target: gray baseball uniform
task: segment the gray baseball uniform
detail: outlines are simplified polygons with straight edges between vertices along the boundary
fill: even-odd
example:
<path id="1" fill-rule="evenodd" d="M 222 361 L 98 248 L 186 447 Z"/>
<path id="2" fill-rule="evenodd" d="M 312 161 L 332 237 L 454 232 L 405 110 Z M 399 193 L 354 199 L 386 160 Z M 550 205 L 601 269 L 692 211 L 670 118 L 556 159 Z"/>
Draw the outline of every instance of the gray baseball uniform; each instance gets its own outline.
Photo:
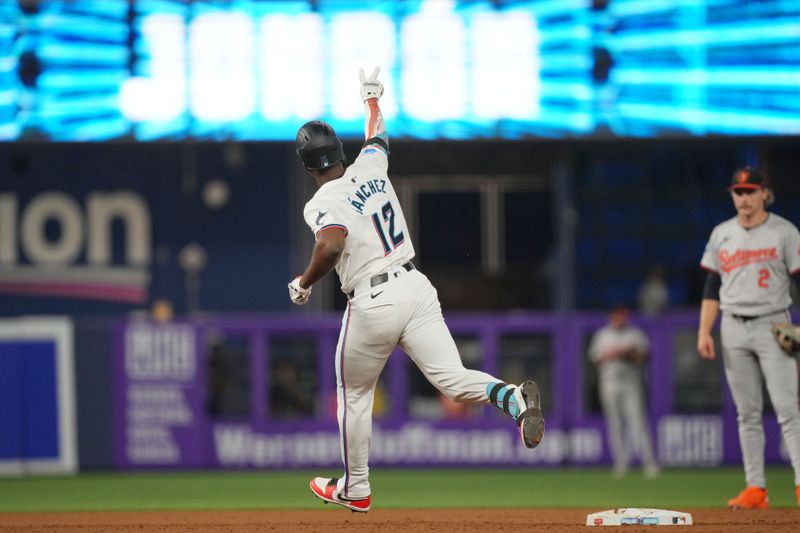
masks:
<path id="1" fill-rule="evenodd" d="M 346 230 L 345 248 L 337 267 L 343 292 L 349 295 L 336 352 L 338 408 L 344 475 L 338 480 L 337 489 L 347 498 L 362 498 L 370 495 L 368 464 L 374 391 L 380 374 L 393 349 L 399 344 L 432 384 L 451 399 L 472 402 L 487 402 L 487 388 L 500 381 L 488 374 L 464 368 L 454 341 L 444 321 L 436 290 L 429 281 L 410 261 L 414 256 L 414 249 L 397 196 L 387 174 L 388 154 L 380 144 L 366 145 L 342 177 L 322 185 L 304 209 L 305 220 L 315 234 L 333 227 Z"/>
<path id="2" fill-rule="evenodd" d="M 654 473 L 658 468 L 655 459 L 645 412 L 645 401 L 639 364 L 623 359 L 612 359 L 601 363 L 598 369 L 600 401 L 606 421 L 615 474 L 623 475 L 627 470 L 632 457 L 631 442 L 638 451 L 645 470 Z M 635 349 L 643 353 L 648 352 L 649 342 L 642 329 L 628 325 L 620 329 L 607 325 L 596 331 L 592 338 L 589 348 L 589 359 L 598 364 L 606 351 L 621 349 L 626 350 Z"/>
<path id="3" fill-rule="evenodd" d="M 780 216 L 770 213 L 764 224 L 748 229 L 743 228 L 735 216 L 714 228 L 701 261 L 702 268 L 719 274 L 721 279 L 720 296 L 722 349 L 726 376 L 737 408 L 739 432 L 747 485 L 766 487 L 764 471 L 764 450 L 765 440 L 762 421 L 763 400 L 761 378 L 763 374 L 781 429 L 794 471 L 796 485 L 800 485 L 800 409 L 798 405 L 798 376 L 797 361 L 782 351 L 770 331 L 773 324 L 789 321 L 788 308 L 791 304 L 790 287 L 791 275 L 800 271 L 800 233 L 794 225 Z"/>

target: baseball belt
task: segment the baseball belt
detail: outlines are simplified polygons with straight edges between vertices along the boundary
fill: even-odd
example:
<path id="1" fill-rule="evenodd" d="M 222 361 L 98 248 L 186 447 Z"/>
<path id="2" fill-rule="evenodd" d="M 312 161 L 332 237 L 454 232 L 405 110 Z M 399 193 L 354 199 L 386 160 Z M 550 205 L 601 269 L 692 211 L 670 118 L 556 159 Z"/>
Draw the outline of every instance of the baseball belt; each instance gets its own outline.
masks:
<path id="1" fill-rule="evenodd" d="M 384 272 L 373 276 L 370 280 L 370 287 L 372 288 L 387 282 L 389 280 L 389 276 L 388 272 Z M 406 271 L 410 271 L 415 270 L 414 264 L 410 261 L 401 265 Z M 354 289 L 348 293 L 347 292 L 347 297 L 351 299 L 355 296 L 355 289 Z"/>
<path id="2" fill-rule="evenodd" d="M 731 313 L 730 316 L 738 321 L 745 322 L 753 320 L 764 317 L 778 314 L 782 314 L 786 313 L 786 310 L 781 310 L 759 315 L 744 315 Z"/>

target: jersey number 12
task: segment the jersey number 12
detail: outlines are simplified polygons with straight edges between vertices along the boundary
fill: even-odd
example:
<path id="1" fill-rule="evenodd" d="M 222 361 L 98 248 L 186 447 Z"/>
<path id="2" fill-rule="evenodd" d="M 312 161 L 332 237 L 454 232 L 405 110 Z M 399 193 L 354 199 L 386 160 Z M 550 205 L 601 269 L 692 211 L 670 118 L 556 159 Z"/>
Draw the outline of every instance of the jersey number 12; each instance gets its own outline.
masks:
<path id="1" fill-rule="evenodd" d="M 372 220 L 384 250 L 384 255 L 388 255 L 398 246 L 404 241 L 404 233 L 398 228 L 396 228 L 395 219 L 395 213 L 390 201 L 382 206 L 380 212 L 372 213 Z"/>

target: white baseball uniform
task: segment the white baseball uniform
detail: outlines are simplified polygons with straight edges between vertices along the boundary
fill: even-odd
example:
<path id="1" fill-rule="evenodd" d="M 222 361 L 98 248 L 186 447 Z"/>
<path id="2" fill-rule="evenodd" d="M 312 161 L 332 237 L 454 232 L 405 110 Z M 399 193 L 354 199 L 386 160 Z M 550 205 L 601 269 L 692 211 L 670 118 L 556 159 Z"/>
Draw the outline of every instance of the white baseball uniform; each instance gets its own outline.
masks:
<path id="1" fill-rule="evenodd" d="M 631 443 L 636 447 L 646 472 L 655 472 L 658 468 L 653 451 L 650 434 L 645 413 L 645 399 L 642 386 L 642 378 L 639 364 L 626 359 L 610 359 L 600 364 L 598 369 L 599 379 L 599 392 L 601 404 L 606 422 L 615 473 L 622 474 L 627 471 L 632 456 Z M 649 342 L 643 331 L 637 327 L 629 325 L 622 328 L 615 328 L 610 325 L 606 325 L 595 332 L 590 343 L 588 354 L 591 361 L 597 363 L 608 350 L 636 350 L 646 354 L 649 348 Z"/>
<path id="2" fill-rule="evenodd" d="M 370 495 L 368 476 L 368 453 L 370 444 L 374 390 L 381 372 L 392 351 L 398 345 L 407 353 L 431 383 L 444 394 L 457 401 L 487 402 L 487 385 L 500 381 L 488 374 L 464 368 L 454 341 L 444 321 L 436 291 L 427 278 L 410 263 L 414 255 L 414 249 L 398 198 L 388 177 L 388 154 L 380 144 L 367 144 L 342 177 L 323 184 L 304 208 L 304 219 L 315 234 L 333 228 L 341 228 L 346 232 L 345 247 L 336 269 L 341 281 L 342 291 L 348 294 L 348 304 L 344 315 L 336 354 L 337 396 L 344 474 L 336 487 L 346 497 L 356 499 Z"/>
<path id="3" fill-rule="evenodd" d="M 800 233 L 794 225 L 780 216 L 770 213 L 765 222 L 750 229 L 742 227 L 735 216 L 714 228 L 701 261 L 702 268 L 719 274 L 721 279 L 720 296 L 722 349 L 726 375 L 737 410 L 740 441 L 747 485 L 766 487 L 764 471 L 764 450 L 765 440 L 762 421 L 763 400 L 761 378 L 762 372 L 777 416 L 794 471 L 796 485 L 800 485 L 800 409 L 798 405 L 798 375 L 797 360 L 782 351 L 771 333 L 772 324 L 791 321 L 787 310 L 792 303 L 790 293 L 791 276 L 800 270 Z"/>

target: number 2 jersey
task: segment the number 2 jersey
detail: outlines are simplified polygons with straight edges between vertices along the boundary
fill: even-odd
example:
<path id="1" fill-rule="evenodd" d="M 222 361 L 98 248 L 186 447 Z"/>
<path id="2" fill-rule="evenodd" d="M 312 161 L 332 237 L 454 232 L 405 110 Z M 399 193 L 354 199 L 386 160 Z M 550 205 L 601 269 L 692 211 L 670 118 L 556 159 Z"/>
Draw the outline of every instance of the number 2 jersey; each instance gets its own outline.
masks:
<path id="1" fill-rule="evenodd" d="M 304 207 L 304 219 L 316 236 L 321 232 L 333 228 L 343 229 L 346 233 L 345 248 L 336 267 L 343 292 L 349 293 L 361 282 L 394 266 L 399 266 L 411 260 L 415 254 L 404 216 L 394 189 L 388 177 L 388 155 L 381 145 L 367 144 L 341 177 L 323 184 Z"/>
<path id="2" fill-rule="evenodd" d="M 800 270 L 800 232 L 791 222 L 770 212 L 764 223 L 749 229 L 743 228 L 734 217 L 716 226 L 712 232 L 701 261 L 701 267 L 719 274 L 721 278 L 720 299 L 720 309 L 730 313 L 751 316 L 760 316 L 788 309 L 792 303 L 790 293 L 791 276 Z"/>

